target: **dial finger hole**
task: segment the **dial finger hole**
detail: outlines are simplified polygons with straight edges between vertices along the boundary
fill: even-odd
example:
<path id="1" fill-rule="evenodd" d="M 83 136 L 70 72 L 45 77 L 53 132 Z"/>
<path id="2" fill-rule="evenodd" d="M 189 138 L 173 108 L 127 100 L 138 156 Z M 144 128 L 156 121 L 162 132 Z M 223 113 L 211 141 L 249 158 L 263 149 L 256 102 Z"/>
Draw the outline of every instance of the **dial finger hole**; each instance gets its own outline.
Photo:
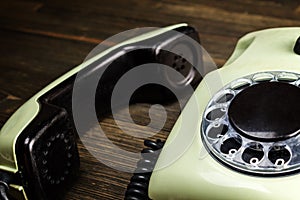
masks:
<path id="1" fill-rule="evenodd" d="M 299 78 L 294 74 L 290 73 L 286 73 L 284 72 L 277 75 L 277 80 L 283 82 L 293 82 L 297 80 Z"/>
<path id="2" fill-rule="evenodd" d="M 268 156 L 269 160 L 276 166 L 280 166 L 285 164 L 289 161 L 291 157 L 291 153 L 290 152 L 286 147 L 285 145 L 281 145 L 281 146 L 276 145 L 276 146 L 271 147 L 269 151 Z"/>
<path id="3" fill-rule="evenodd" d="M 222 137 L 226 134 L 228 130 L 228 126 L 224 124 L 219 124 L 216 126 L 212 126 L 208 131 L 207 136 L 211 139 L 217 139 Z"/>
<path id="4" fill-rule="evenodd" d="M 252 79 L 254 79 L 252 80 L 259 83 L 263 82 L 267 82 L 270 81 L 274 79 L 274 75 L 273 75 L 270 73 L 258 73 L 260 74 L 255 74 Z"/>
<path id="5" fill-rule="evenodd" d="M 235 81 L 237 82 L 232 83 L 231 88 L 234 90 L 241 90 L 246 88 L 250 86 L 251 85 L 251 81 L 247 79 L 243 79 L 239 80 Z"/>
<path id="6" fill-rule="evenodd" d="M 244 151 L 242 155 L 242 157 L 243 161 L 247 163 L 252 165 L 256 165 L 261 161 L 264 156 L 263 147 L 261 144 L 257 143 L 251 143 Z"/>
<path id="7" fill-rule="evenodd" d="M 217 120 L 221 118 L 225 115 L 226 111 L 226 109 L 222 108 L 215 108 L 213 109 L 207 113 L 206 118 L 206 119 L 211 120 Z"/>
<path id="8" fill-rule="evenodd" d="M 235 95 L 231 93 L 227 93 L 222 95 L 216 100 L 216 103 L 224 103 L 228 102 L 232 100 L 234 96 Z"/>
<path id="9" fill-rule="evenodd" d="M 230 155 L 234 154 L 241 148 L 242 144 L 242 139 L 238 136 L 236 137 L 234 137 L 226 139 L 222 144 L 220 149 L 222 153 L 227 154 L 232 154 Z"/>

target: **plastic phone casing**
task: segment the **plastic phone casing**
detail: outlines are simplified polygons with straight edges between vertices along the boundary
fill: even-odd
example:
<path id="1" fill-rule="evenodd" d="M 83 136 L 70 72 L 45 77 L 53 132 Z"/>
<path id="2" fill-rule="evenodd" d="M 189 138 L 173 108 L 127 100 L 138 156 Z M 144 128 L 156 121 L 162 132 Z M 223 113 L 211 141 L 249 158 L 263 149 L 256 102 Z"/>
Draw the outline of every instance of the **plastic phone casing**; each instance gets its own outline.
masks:
<path id="1" fill-rule="evenodd" d="M 237 200 L 264 200 L 299 199 L 300 191 L 298 188 L 300 181 L 300 174 L 295 174 L 287 176 L 275 177 L 263 177 L 247 175 L 233 170 L 223 165 L 211 156 L 203 145 L 201 137 L 201 123 L 204 110 L 212 96 L 223 87 L 233 81 L 242 77 L 260 72 L 273 71 L 282 71 L 300 73 L 300 56 L 293 52 L 293 47 L 300 33 L 300 28 L 274 28 L 250 33 L 246 35 L 239 40 L 233 53 L 223 67 L 206 75 L 187 104 L 172 130 L 159 157 L 150 180 L 149 193 L 150 198 L 155 200 L 166 199 L 205 199 L 216 200 L 220 199 Z M 186 135 L 186 137 L 192 139 L 188 145 L 181 148 L 182 142 L 181 135 Z M 170 159 L 176 153 L 179 155 L 176 159 Z M 179 148 L 184 149 L 184 152 L 178 152 Z"/>

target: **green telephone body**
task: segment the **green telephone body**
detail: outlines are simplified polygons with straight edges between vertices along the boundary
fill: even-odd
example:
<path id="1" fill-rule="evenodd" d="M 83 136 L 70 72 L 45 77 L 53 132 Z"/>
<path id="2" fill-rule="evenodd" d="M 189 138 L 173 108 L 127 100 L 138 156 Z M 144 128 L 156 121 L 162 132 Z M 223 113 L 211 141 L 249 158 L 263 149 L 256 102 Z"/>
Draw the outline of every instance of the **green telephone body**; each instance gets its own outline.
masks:
<path id="1" fill-rule="evenodd" d="M 210 105 L 216 104 L 214 99 L 216 94 L 225 91 L 233 92 L 239 86 L 251 87 L 262 82 L 287 82 L 298 87 L 298 81 L 300 77 L 300 57 L 297 53 L 298 38 L 300 33 L 300 28 L 275 28 L 250 33 L 242 37 L 238 42 L 233 53 L 223 67 L 206 75 L 194 93 L 193 97 L 197 103 L 188 102 L 170 134 L 156 164 L 155 169 L 151 176 L 149 188 L 149 198 L 154 199 L 206 199 L 215 200 L 219 199 L 242 200 L 260 200 L 299 199 L 300 191 L 298 187 L 300 179 L 298 160 L 294 158 L 298 152 L 290 148 L 291 158 L 281 166 L 267 166 L 274 164 L 279 164 L 280 160 L 276 163 L 266 161 L 259 166 L 254 158 L 250 164 L 244 165 L 234 161 L 234 156 L 241 156 L 246 147 L 248 141 L 257 141 L 267 145 L 282 143 L 287 146 L 297 147 L 298 139 L 295 145 L 289 143 L 294 135 L 284 139 L 278 139 L 274 143 L 270 140 L 266 141 L 262 137 L 250 138 L 244 135 L 239 147 L 231 153 L 218 151 L 217 143 L 225 144 L 223 137 L 230 137 L 236 134 L 241 135 L 237 130 L 229 128 L 227 132 L 235 132 L 234 134 L 228 133 L 218 135 L 215 141 L 211 143 L 205 139 L 206 135 L 203 128 L 207 111 Z M 183 133 L 188 134 L 194 139 L 182 149 L 186 150 L 175 159 L 169 159 L 180 146 L 182 137 L 177 137 Z M 262 160 L 268 160 L 272 155 L 267 148 L 262 148 L 263 155 Z M 257 93 L 257 104 L 260 103 L 261 96 L 268 95 Z M 195 104 L 199 110 L 195 116 Z M 229 108 L 224 115 L 231 114 Z M 288 106 L 282 103 L 281 108 Z M 257 110 L 259 115 L 265 115 Z M 251 115 L 248 120 L 252 120 Z M 277 98 L 272 100 L 276 102 Z"/>

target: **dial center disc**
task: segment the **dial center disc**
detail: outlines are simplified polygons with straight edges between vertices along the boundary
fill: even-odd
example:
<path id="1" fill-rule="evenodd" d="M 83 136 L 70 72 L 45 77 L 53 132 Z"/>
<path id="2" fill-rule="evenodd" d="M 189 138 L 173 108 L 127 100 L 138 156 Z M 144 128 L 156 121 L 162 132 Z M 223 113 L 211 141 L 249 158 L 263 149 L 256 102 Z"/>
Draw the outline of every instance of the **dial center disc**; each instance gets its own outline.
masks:
<path id="1" fill-rule="evenodd" d="M 260 141 L 274 141 L 283 140 L 297 135 L 300 131 L 300 90 L 297 86 L 282 82 L 263 82 L 265 83 L 256 84 L 249 87 L 237 94 L 229 106 L 228 113 L 229 121 L 235 130 L 246 137 Z"/>

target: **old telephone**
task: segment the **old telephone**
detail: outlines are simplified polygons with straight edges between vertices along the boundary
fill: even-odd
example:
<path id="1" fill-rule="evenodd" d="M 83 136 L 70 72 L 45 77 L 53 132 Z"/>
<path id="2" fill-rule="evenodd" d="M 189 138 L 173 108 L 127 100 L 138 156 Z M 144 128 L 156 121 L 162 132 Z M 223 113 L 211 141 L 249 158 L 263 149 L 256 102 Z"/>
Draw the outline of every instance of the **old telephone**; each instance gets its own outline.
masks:
<path id="1" fill-rule="evenodd" d="M 137 95 L 131 102 L 151 101 L 160 102 L 174 97 L 170 92 L 170 88 L 184 94 L 187 85 L 191 86 L 195 91 L 182 113 L 165 143 L 161 141 L 145 141 L 148 152 L 156 154 L 149 160 L 154 172 L 145 174 L 135 173 L 125 195 L 125 199 L 251 199 L 297 199 L 298 193 L 296 188 L 300 178 L 298 172 L 300 168 L 300 145 L 298 144 L 300 127 L 297 122 L 298 102 L 300 98 L 299 41 L 297 41 L 300 28 L 286 28 L 272 29 L 251 33 L 240 39 L 232 56 L 222 68 L 208 73 L 210 69 L 201 69 L 202 57 L 201 49 L 194 46 L 187 37 L 199 43 L 198 32 L 186 24 L 179 24 L 149 32 L 120 43 L 93 57 L 64 75 L 43 89 L 17 110 L 2 128 L 0 134 L 0 199 L 56 199 L 63 198 L 64 191 L 70 186 L 79 169 L 79 157 L 76 144 L 76 129 L 73 121 L 72 104 L 72 91 L 77 74 L 83 71 L 81 79 L 87 79 L 96 72 L 103 71 L 101 80 L 103 87 L 98 86 L 95 98 L 98 99 L 96 107 L 100 114 L 107 111 L 114 86 L 122 75 L 138 65 L 146 63 L 158 63 L 170 66 L 182 75 L 182 79 L 175 78 L 157 68 L 153 68 L 153 74 L 165 82 L 168 87 L 161 87 L 155 84 L 142 88 L 143 95 Z M 183 151 L 178 153 L 177 157 L 173 155 L 182 142 L 186 131 L 191 139 L 183 144 Z M 178 57 L 182 57 L 180 68 L 175 67 L 174 62 L 178 62 Z M 180 56 L 172 52 L 174 47 L 177 51 L 184 50 Z M 183 118 L 188 119 L 193 116 L 189 123 L 182 124 Z M 216 77 L 218 83 L 211 87 L 211 83 L 216 83 Z M 184 59 L 187 55 L 188 62 Z M 117 103 L 122 104 L 122 99 Z"/>

